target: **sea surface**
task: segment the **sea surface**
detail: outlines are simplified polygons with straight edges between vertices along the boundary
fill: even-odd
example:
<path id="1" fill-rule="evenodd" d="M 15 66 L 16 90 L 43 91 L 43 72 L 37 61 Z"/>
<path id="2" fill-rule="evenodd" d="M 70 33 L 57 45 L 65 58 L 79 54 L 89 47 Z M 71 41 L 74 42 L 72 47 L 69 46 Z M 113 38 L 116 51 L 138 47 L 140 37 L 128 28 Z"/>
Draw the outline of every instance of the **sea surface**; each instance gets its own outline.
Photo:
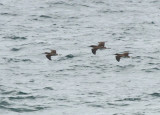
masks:
<path id="1" fill-rule="evenodd" d="M 0 115 L 160 115 L 160 0 L 0 0 Z M 98 50 L 96 55 L 92 54 L 90 45 L 96 45 L 101 41 L 106 41 L 106 47 L 112 49 Z M 114 53 L 130 52 L 131 58 L 123 58 L 117 63 Z M 51 61 L 46 58 L 44 52 L 50 52 L 51 49 L 55 49 L 59 55 L 53 56 Z"/>

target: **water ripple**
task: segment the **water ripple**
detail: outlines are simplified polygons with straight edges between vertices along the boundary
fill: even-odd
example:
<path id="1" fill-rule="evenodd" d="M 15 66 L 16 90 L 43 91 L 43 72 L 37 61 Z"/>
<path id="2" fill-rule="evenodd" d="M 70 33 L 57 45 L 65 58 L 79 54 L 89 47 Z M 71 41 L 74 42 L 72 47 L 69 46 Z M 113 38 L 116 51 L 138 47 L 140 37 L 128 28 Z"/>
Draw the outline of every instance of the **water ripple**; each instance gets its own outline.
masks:
<path id="1" fill-rule="evenodd" d="M 88 106 L 99 108 L 104 108 L 104 106 L 99 104 L 89 104 Z"/>
<path id="2" fill-rule="evenodd" d="M 122 104 L 111 103 L 107 103 L 108 105 L 113 106 L 129 106 L 129 104 L 122 103 Z"/>
<path id="3" fill-rule="evenodd" d="M 12 48 L 11 51 L 17 51 L 21 50 L 21 48 Z"/>
<path id="4" fill-rule="evenodd" d="M 65 57 L 61 57 L 60 59 L 57 60 L 60 61 L 70 59 L 74 58 L 75 56 L 71 54 L 66 55 Z"/>
<path id="5" fill-rule="evenodd" d="M 26 99 L 36 99 L 36 97 L 34 96 L 13 96 L 15 97 L 11 96 L 13 97 L 8 97 L 9 100 L 18 100 L 23 99 L 21 100 Z"/>
<path id="6" fill-rule="evenodd" d="M 7 13 L 0 13 L 0 15 L 7 16 L 17 16 L 17 14 Z"/>
<path id="7" fill-rule="evenodd" d="M 160 97 L 160 93 L 156 93 L 158 92 L 150 94 L 152 96 L 156 97 Z"/>
<path id="8" fill-rule="evenodd" d="M 74 58 L 75 56 L 71 54 L 67 55 L 64 57 L 70 58 Z"/>
<path id="9" fill-rule="evenodd" d="M 5 109 L 9 109 L 8 110 L 20 113 L 26 112 L 30 112 L 42 110 L 50 107 L 41 106 L 37 105 L 39 106 L 29 107 L 22 107 L 24 108 L 20 107 L 15 108 L 17 107 L 12 108 L 6 107 L 5 108 Z"/>
<path id="10" fill-rule="evenodd" d="M 51 87 L 46 87 L 43 89 L 48 90 L 55 90 Z"/>
<path id="11" fill-rule="evenodd" d="M 3 106 L 10 106 L 11 104 L 9 102 L 5 101 L 0 101 L 0 105 Z"/>
<path id="12" fill-rule="evenodd" d="M 6 57 L 2 58 L 8 62 L 32 62 L 32 60 L 28 59 L 23 59 L 11 58 L 4 58 Z"/>
<path id="13" fill-rule="evenodd" d="M 28 95 L 30 93 L 27 93 L 20 91 L 16 93 L 18 94 L 16 95 Z"/>
<path id="14" fill-rule="evenodd" d="M 14 36 L 10 36 L 8 37 L 2 37 L 4 38 L 8 38 L 14 40 L 26 40 L 28 38 L 24 37 Z"/>
<path id="15" fill-rule="evenodd" d="M 45 18 L 53 18 L 50 16 L 44 15 L 40 15 L 40 17 Z"/>
<path id="16" fill-rule="evenodd" d="M 9 91 L 5 91 L 5 90 L 0 94 L 7 95 L 16 93 L 16 90 Z"/>
<path id="17" fill-rule="evenodd" d="M 142 99 L 140 98 L 125 98 L 121 100 L 115 100 L 118 101 L 140 101 Z"/>
<path id="18" fill-rule="evenodd" d="M 18 112 L 28 112 L 37 111 L 34 109 L 22 108 L 7 108 L 7 107 L 5 108 L 11 111 Z"/>

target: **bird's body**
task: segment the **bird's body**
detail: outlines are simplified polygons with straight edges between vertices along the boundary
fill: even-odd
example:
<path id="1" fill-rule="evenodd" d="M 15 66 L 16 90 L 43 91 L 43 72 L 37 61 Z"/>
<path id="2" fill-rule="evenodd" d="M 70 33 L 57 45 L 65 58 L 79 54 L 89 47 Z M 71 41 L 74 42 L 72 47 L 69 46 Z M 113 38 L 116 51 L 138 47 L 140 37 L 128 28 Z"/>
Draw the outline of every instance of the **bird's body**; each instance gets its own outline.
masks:
<path id="1" fill-rule="evenodd" d="M 91 49 L 93 54 L 96 55 L 96 51 L 99 49 L 102 49 L 100 50 L 105 49 L 110 49 L 105 47 L 105 42 L 97 42 L 100 44 L 96 45 L 95 45 L 88 46 L 93 48 Z"/>
<path id="2" fill-rule="evenodd" d="M 51 60 L 51 56 L 55 56 L 59 54 L 56 53 L 56 50 L 51 50 L 51 52 L 50 53 L 46 52 L 45 51 L 46 57 L 50 60 Z"/>
<path id="3" fill-rule="evenodd" d="M 130 53 L 126 52 L 122 54 L 114 54 L 116 55 L 116 59 L 119 63 L 121 57 L 126 58 L 130 58 L 129 54 Z"/>

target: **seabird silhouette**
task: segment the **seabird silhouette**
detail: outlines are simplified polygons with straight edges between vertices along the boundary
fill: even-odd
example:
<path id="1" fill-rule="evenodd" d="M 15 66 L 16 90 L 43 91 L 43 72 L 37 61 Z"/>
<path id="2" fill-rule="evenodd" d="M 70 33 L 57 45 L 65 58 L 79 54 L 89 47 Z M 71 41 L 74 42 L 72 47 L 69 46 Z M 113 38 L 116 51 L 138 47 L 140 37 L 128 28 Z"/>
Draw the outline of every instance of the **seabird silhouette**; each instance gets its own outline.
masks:
<path id="1" fill-rule="evenodd" d="M 100 50 L 105 49 L 109 49 L 111 48 L 106 48 L 105 46 L 105 42 L 97 42 L 100 44 L 96 45 L 95 45 L 88 46 L 93 48 L 91 50 L 94 55 L 96 55 L 96 52 L 99 48 Z"/>
<path id="2" fill-rule="evenodd" d="M 126 52 L 122 54 L 117 54 L 117 53 L 113 55 L 116 55 L 116 59 L 119 63 L 121 57 L 126 58 L 130 58 L 129 54 L 130 53 Z"/>
<path id="3" fill-rule="evenodd" d="M 51 52 L 50 53 L 46 52 L 45 51 L 46 57 L 50 60 L 51 60 L 51 56 L 55 56 L 59 54 L 56 53 L 56 50 L 51 50 Z"/>

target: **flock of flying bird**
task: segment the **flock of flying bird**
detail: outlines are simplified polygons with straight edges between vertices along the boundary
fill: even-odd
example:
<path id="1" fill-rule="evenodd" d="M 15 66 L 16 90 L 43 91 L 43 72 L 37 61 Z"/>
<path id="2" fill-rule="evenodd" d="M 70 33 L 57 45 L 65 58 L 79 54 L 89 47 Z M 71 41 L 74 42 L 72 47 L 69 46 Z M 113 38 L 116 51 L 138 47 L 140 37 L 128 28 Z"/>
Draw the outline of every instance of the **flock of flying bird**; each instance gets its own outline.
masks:
<path id="1" fill-rule="evenodd" d="M 96 45 L 95 45 L 88 46 L 93 48 L 91 50 L 94 55 L 96 55 L 96 52 L 99 48 L 101 50 L 105 49 L 109 49 L 111 48 L 106 48 L 105 46 L 105 42 L 97 42 L 100 44 Z M 117 55 L 115 56 L 117 61 L 119 62 L 121 58 L 130 58 L 129 53 L 127 52 L 122 53 L 124 54 L 117 54 L 117 53 L 113 55 Z M 51 60 L 51 56 L 57 56 L 58 54 L 57 55 L 56 50 L 51 50 L 50 54 L 49 52 L 45 52 L 46 56 L 49 60 Z"/>

